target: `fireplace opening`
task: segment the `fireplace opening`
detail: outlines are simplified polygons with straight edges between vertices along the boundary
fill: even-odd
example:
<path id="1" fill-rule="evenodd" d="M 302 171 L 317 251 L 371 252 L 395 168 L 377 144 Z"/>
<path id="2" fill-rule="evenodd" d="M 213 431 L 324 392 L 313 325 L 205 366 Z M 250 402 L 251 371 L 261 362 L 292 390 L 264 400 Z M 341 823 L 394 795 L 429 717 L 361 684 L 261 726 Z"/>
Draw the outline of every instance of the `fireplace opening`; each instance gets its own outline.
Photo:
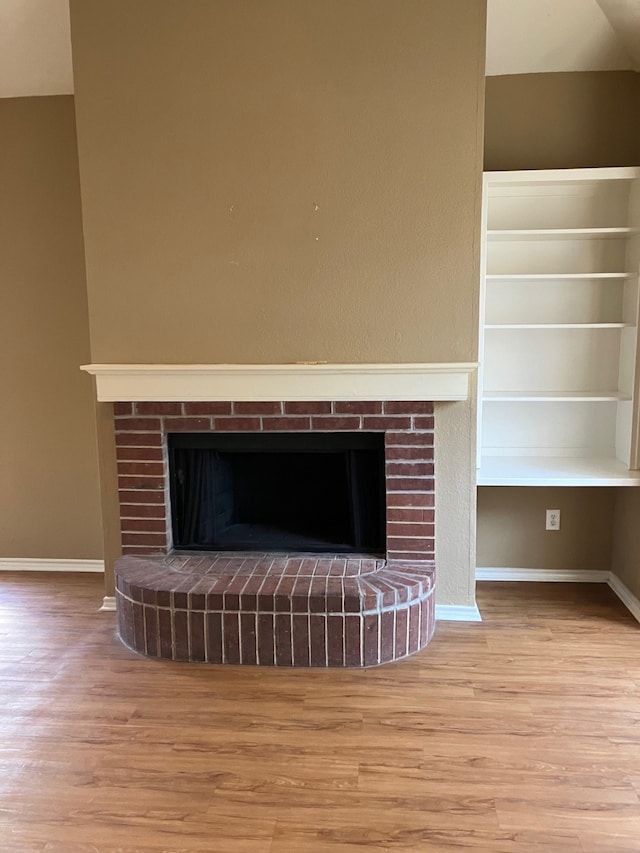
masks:
<path id="1" fill-rule="evenodd" d="M 385 508 L 384 437 L 382 433 L 219 433 L 170 434 L 168 438 L 173 537 L 174 548 L 181 550 L 235 550 L 350 553 L 385 553 Z"/>

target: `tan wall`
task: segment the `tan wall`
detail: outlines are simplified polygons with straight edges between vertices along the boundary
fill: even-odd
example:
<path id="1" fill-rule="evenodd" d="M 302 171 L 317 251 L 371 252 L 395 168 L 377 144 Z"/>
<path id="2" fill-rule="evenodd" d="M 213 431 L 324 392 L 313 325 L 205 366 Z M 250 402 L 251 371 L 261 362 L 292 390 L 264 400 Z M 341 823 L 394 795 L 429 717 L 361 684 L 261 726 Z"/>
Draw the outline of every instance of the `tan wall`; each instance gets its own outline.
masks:
<path id="1" fill-rule="evenodd" d="M 301 360 L 377 362 L 474 360 L 476 351 L 476 322 L 484 44 L 484 0 L 452 5 L 448 0 L 270 0 L 266 2 L 181 0 L 73 0 L 72 26 L 93 361 L 100 362 L 293 362 Z"/>
<path id="2" fill-rule="evenodd" d="M 632 72 L 585 72 L 487 77 L 485 109 L 485 170 L 591 167 L 640 164 L 640 75 Z M 610 569 L 611 563 L 613 490 L 551 488 L 479 488 L 478 499 L 477 557 L 479 566 L 544 568 L 553 569 Z M 544 509 L 567 507 L 560 533 L 549 533 L 544 531 Z"/>
<path id="3" fill-rule="evenodd" d="M 513 75 L 487 78 L 485 117 L 485 170 L 503 170 L 640 165 L 640 73 L 617 71 Z"/>
<path id="4" fill-rule="evenodd" d="M 615 498 L 615 488 L 536 488 L 485 487 L 478 490 L 477 564 L 481 567 L 509 567 L 557 570 L 567 569 L 608 571 L 611 567 L 611 555 Z M 561 529 L 557 531 L 545 531 L 545 509 L 561 509 Z"/>
<path id="5" fill-rule="evenodd" d="M 640 598 L 640 488 L 620 488 L 617 495 L 615 516 L 612 570 L 623 582 L 636 597 Z"/>
<path id="6" fill-rule="evenodd" d="M 0 344 L 3 354 L 0 387 L 3 415 L 0 430 L 0 556 L 12 558 L 101 558 L 101 540 L 97 466 L 91 380 L 77 369 L 89 356 L 89 344 L 74 111 L 72 97 L 0 99 L 0 135 L 3 141 L 0 162 L 0 274 L 3 294 L 0 315 Z"/>

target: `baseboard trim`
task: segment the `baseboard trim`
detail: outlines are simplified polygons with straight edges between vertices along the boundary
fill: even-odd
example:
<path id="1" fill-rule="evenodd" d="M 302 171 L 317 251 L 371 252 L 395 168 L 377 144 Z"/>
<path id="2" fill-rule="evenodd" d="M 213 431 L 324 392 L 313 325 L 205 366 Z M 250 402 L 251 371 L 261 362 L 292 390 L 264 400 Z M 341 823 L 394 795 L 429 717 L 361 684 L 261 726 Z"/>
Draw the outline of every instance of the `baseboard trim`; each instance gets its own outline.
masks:
<path id="1" fill-rule="evenodd" d="M 512 581 L 535 582 L 564 582 L 587 583 L 608 583 L 610 571 L 590 570 L 549 570 L 529 568 L 489 567 L 476 569 L 476 581 Z"/>
<path id="2" fill-rule="evenodd" d="M 609 587 L 625 606 L 638 622 L 640 622 L 640 601 L 612 571 L 607 582 Z"/>
<path id="3" fill-rule="evenodd" d="M 37 572 L 81 572 L 104 573 L 104 561 L 98 560 L 60 559 L 0 558 L 0 571 L 7 571 L 20 572 L 24 571 Z"/>
<path id="4" fill-rule="evenodd" d="M 469 606 L 465 606 L 436 604 L 435 611 L 436 621 L 481 622 L 482 618 L 477 605 Z"/>
<path id="5" fill-rule="evenodd" d="M 116 612 L 116 600 L 114 596 L 104 596 L 102 604 L 100 608 L 100 612 Z"/>
<path id="6" fill-rule="evenodd" d="M 636 620 L 640 623 L 640 601 L 613 572 L 596 570 L 549 570 L 522 568 L 495 567 L 487 568 L 476 568 L 476 581 L 506 581 L 549 582 L 606 583 Z"/>

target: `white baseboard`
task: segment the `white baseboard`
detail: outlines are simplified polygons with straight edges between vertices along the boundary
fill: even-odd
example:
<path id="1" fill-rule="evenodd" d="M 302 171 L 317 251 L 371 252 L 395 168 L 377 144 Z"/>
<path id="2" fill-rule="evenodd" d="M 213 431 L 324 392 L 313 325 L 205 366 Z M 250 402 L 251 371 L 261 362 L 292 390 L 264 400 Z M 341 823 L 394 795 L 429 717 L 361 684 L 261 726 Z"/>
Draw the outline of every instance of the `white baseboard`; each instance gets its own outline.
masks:
<path id="1" fill-rule="evenodd" d="M 548 570 L 523 568 L 491 567 L 491 568 L 476 568 L 476 581 L 505 581 L 603 583 L 607 584 L 636 620 L 640 623 L 640 601 L 613 572 L 596 570 Z"/>
<path id="2" fill-rule="evenodd" d="M 37 572 L 81 572 L 104 573 L 104 561 L 98 560 L 60 559 L 0 558 L 0 571 L 9 571 L 20 572 L 24 571 Z"/>
<path id="3" fill-rule="evenodd" d="M 640 601 L 614 573 L 610 573 L 610 577 L 607 581 L 608 585 L 637 621 L 640 622 Z"/>
<path id="4" fill-rule="evenodd" d="M 116 612 L 116 600 L 114 596 L 104 596 L 102 604 L 100 608 L 100 612 Z"/>
<path id="5" fill-rule="evenodd" d="M 609 581 L 610 572 L 597 570 L 551 570 L 528 568 L 489 567 L 476 569 L 476 581 L 514 581 L 537 582 L 548 582 L 605 583 Z"/>
<path id="6" fill-rule="evenodd" d="M 477 606 L 478 605 L 468 606 L 448 605 L 436 604 L 435 610 L 436 620 L 441 621 L 481 622 L 482 618 Z"/>

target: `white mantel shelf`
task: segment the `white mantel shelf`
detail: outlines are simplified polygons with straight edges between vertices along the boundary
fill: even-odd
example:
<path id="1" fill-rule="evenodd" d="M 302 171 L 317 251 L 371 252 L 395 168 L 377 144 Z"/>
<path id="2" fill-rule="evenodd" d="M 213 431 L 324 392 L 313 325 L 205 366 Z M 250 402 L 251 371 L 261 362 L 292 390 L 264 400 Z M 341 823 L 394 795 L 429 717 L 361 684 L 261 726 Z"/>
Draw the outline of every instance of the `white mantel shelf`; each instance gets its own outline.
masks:
<path id="1" fill-rule="evenodd" d="M 469 376 L 477 370 L 477 363 L 452 363 L 372 364 L 333 364 L 315 363 L 281 364 L 85 364 L 81 369 L 95 376 L 97 399 L 102 402 L 151 401 L 313 401 L 320 400 L 353 401 L 357 400 L 460 401 L 469 399 Z"/>

